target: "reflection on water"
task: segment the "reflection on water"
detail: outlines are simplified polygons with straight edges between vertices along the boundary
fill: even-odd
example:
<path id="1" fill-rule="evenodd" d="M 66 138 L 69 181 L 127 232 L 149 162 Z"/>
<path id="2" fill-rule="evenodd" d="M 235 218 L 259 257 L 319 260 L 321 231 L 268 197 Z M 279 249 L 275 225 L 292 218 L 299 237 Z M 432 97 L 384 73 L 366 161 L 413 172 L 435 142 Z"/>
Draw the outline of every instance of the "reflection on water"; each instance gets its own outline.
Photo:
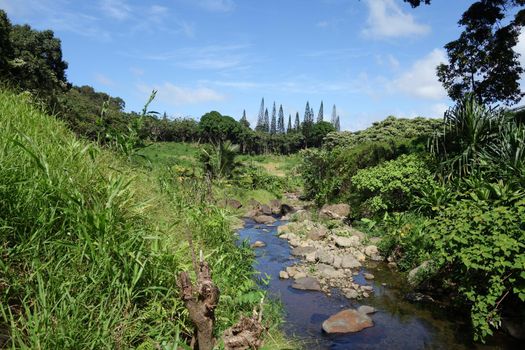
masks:
<path id="1" fill-rule="evenodd" d="M 269 284 L 264 286 L 272 297 L 281 301 L 285 311 L 285 321 L 284 330 L 289 336 L 294 336 L 304 342 L 307 349 L 459 349 L 520 349 L 519 343 L 502 336 L 491 339 L 489 343 L 484 345 L 471 344 L 468 323 L 458 317 L 452 318 L 443 310 L 433 305 L 412 304 L 404 300 L 403 281 L 398 275 L 383 264 L 368 267 L 368 271 L 375 275 L 373 297 L 359 301 L 350 301 L 336 291 L 329 297 L 320 292 L 302 291 L 291 288 L 292 280 L 280 280 L 278 276 L 280 271 L 293 264 L 296 260 L 290 256 L 290 249 L 287 241 L 280 239 L 276 236 L 280 221 L 271 226 L 259 225 L 248 219 L 244 229 L 239 230 L 240 240 L 247 240 L 252 243 L 258 240 L 265 242 L 267 247 L 256 249 L 257 260 L 256 267 L 261 274 L 270 276 L 271 280 Z M 321 323 L 331 315 L 345 308 L 358 307 L 362 303 L 373 306 L 379 311 L 372 315 L 375 326 L 357 333 L 338 335 L 329 335 L 322 332 Z M 363 284 L 369 283 L 362 276 L 362 270 L 360 275 L 355 276 L 356 283 Z"/>

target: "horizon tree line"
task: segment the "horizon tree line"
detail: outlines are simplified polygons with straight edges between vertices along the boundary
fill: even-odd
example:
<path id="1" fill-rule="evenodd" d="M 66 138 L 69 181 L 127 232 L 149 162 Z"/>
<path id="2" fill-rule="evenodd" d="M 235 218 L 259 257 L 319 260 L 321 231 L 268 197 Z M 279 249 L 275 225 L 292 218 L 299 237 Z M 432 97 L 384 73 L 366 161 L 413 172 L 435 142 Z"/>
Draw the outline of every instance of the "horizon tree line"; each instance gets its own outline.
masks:
<path id="1" fill-rule="evenodd" d="M 314 124 L 324 122 L 324 104 L 322 100 L 321 102 L 316 121 L 314 121 L 314 110 L 310 106 L 309 101 L 306 102 L 305 111 L 302 124 L 300 120 L 299 112 L 296 113 L 294 122 L 292 126 L 292 114 L 289 114 L 287 129 L 285 128 L 284 113 L 282 103 L 279 107 L 278 114 L 277 113 L 276 103 L 273 101 L 272 116 L 270 120 L 268 110 L 265 106 L 264 98 L 262 98 L 257 119 L 257 123 L 254 130 L 260 132 L 267 133 L 271 135 L 280 134 L 285 134 L 297 132 L 306 131 L 311 128 Z M 329 123 L 334 127 L 336 131 L 340 131 L 340 117 L 337 113 L 336 106 L 334 103 L 332 110 L 331 119 Z M 246 118 L 246 112 L 244 109 L 240 122 L 249 126 L 249 123 Z"/>

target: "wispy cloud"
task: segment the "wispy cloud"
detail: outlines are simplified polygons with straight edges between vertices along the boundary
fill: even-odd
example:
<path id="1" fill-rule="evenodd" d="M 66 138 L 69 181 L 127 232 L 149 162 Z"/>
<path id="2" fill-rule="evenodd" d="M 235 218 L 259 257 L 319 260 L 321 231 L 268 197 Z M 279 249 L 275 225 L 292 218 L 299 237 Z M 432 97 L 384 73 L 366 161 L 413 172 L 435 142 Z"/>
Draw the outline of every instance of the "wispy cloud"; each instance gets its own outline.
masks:
<path id="1" fill-rule="evenodd" d="M 97 73 L 95 76 L 95 81 L 105 86 L 113 86 L 115 85 L 114 81 L 105 75 L 101 73 Z"/>
<path id="2" fill-rule="evenodd" d="M 213 89 L 206 87 L 188 87 L 176 85 L 166 81 L 165 83 L 157 85 L 151 85 L 141 84 L 137 85 L 137 89 L 144 94 L 151 92 L 154 89 L 158 91 L 157 94 L 158 99 L 164 103 L 176 106 L 194 104 L 198 104 L 208 102 L 212 102 L 223 101 L 226 97 L 226 96 Z"/>
<path id="3" fill-rule="evenodd" d="M 99 5 L 101 9 L 103 14 L 111 18 L 121 21 L 127 19 L 131 16 L 132 12 L 131 6 L 124 0 L 100 0 Z"/>
<path id="4" fill-rule="evenodd" d="M 426 34 L 431 30 L 428 25 L 417 23 L 413 16 L 402 10 L 394 0 L 365 0 L 369 10 L 369 14 L 366 27 L 363 31 L 363 34 L 368 37 L 379 38 L 390 38 L 414 36 L 418 36 Z"/>
<path id="5" fill-rule="evenodd" d="M 390 83 L 389 88 L 390 92 L 398 92 L 400 91 L 410 96 L 433 100 L 437 100 L 446 98 L 447 94 L 441 83 L 438 80 L 436 72 L 437 66 L 441 63 L 447 63 L 447 58 L 443 49 L 435 49 L 423 58 L 415 62 L 411 67 Z"/>
<path id="6" fill-rule="evenodd" d="M 191 3 L 205 10 L 213 12 L 229 12 L 235 10 L 235 2 L 232 0 L 191 0 Z"/>
<path id="7" fill-rule="evenodd" d="M 187 69 L 198 70 L 218 70 L 233 69 L 245 67 L 250 67 L 247 63 L 251 56 L 244 51 L 251 45 L 234 44 L 229 45 L 214 45 L 198 47 L 188 47 L 166 52 L 156 53 L 144 55 L 138 54 L 124 54 L 136 57 L 140 57 L 145 60 L 162 61 L 169 61 L 176 65 Z"/>

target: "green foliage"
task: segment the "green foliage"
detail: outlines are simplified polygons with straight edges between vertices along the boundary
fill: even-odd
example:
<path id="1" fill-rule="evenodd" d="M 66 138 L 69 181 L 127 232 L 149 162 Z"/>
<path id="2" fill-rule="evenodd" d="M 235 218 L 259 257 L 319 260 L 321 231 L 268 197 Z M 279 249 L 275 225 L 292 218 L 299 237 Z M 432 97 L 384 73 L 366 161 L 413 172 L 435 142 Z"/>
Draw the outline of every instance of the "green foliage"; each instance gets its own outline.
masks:
<path id="1" fill-rule="evenodd" d="M 409 208 L 415 197 L 426 187 L 432 182 L 433 176 L 429 169 L 428 162 L 416 155 L 413 154 L 409 155 L 402 155 L 396 159 L 385 162 L 377 166 L 360 170 L 352 178 L 352 184 L 363 200 L 363 205 L 369 213 L 373 215 L 387 211 L 403 211 Z"/>
<path id="2" fill-rule="evenodd" d="M 229 178 L 232 176 L 233 171 L 237 166 L 238 164 L 235 160 L 235 156 L 237 155 L 239 148 L 237 145 L 233 145 L 229 140 L 225 142 L 221 142 L 219 145 L 207 145 L 203 147 L 199 156 L 199 160 L 203 168 L 204 173 L 212 179 Z"/>
<path id="3" fill-rule="evenodd" d="M 238 249 L 224 212 L 205 200 L 207 188 L 196 178 L 182 179 L 169 172 L 150 172 L 141 168 L 132 168 L 117 155 L 96 145 L 75 139 L 62 123 L 34 108 L 19 95 L 0 92 L 0 196 L 0 333 L 12 348 L 71 348 L 102 349 L 148 347 L 160 348 L 188 341 L 193 333 L 186 310 L 178 296 L 175 276 L 182 270 L 191 271 L 190 249 L 187 238 L 191 236 L 197 253 L 201 248 L 212 268 L 213 278 L 221 290 L 221 297 L 217 312 L 217 333 L 232 325 L 242 313 L 249 314 L 260 299 L 261 293 L 254 282 L 253 253 L 247 246 Z"/>
<path id="4" fill-rule="evenodd" d="M 480 198 L 471 192 L 473 199 L 455 202 L 439 213 L 429 226 L 429 234 L 435 242 L 435 261 L 442 270 L 453 271 L 446 276 L 452 283 L 456 283 L 462 296 L 472 305 L 471 316 L 475 332 L 475 338 L 483 340 L 487 335 L 492 335 L 492 328 L 499 328 L 501 322 L 500 315 L 502 303 L 508 296 L 516 295 L 523 303 L 525 299 L 525 243 L 523 239 L 525 224 L 525 201 L 522 194 L 520 200 L 490 201 Z"/>
<path id="5" fill-rule="evenodd" d="M 389 116 L 385 120 L 378 122 L 374 122 L 371 127 L 361 131 L 353 132 L 346 131 L 342 132 L 328 134 L 325 140 L 325 148 L 330 149 L 337 147 L 352 147 L 367 142 L 389 142 L 393 140 L 397 141 L 408 140 L 421 140 L 421 145 L 426 145 L 426 140 L 438 130 L 442 125 L 442 121 L 438 119 L 429 119 L 420 117 L 411 119 L 401 118 L 397 118 L 393 116 Z"/>
<path id="6" fill-rule="evenodd" d="M 352 147 L 337 147 L 333 149 L 308 150 L 301 153 L 303 157 L 303 163 L 301 167 L 301 172 L 304 182 L 305 193 L 307 197 L 315 200 L 318 205 L 337 200 L 342 201 L 350 201 L 352 198 L 352 177 L 356 174 L 358 170 L 377 165 L 384 161 L 394 159 L 399 155 L 407 153 L 411 148 L 411 144 L 399 143 L 390 140 L 390 142 L 364 142 Z"/>
<path id="7" fill-rule="evenodd" d="M 428 260 L 431 256 L 432 248 L 434 243 L 428 233 L 428 218 L 408 212 L 406 213 L 396 213 L 390 214 L 386 213 L 378 226 L 374 227 L 374 232 L 379 233 L 382 237 L 379 247 L 383 255 L 394 259 L 401 270 L 406 271 L 418 266 L 422 262 Z"/>
<path id="8" fill-rule="evenodd" d="M 463 14 L 458 23 L 464 28 L 459 38 L 444 45 L 448 55 L 448 64 L 441 64 L 438 68 L 438 77 L 452 99 L 458 101 L 470 93 L 474 95 L 477 101 L 489 104 L 500 102 L 511 105 L 519 102 L 523 96 L 519 81 L 523 70 L 519 61 L 519 54 L 514 50 L 523 25 L 523 13 L 516 11 L 518 7 L 521 11 L 525 2 L 512 0 L 498 1 L 478 1 L 472 4 Z M 517 12 L 515 20 L 505 21 L 505 15 L 510 12 Z"/>
<path id="9" fill-rule="evenodd" d="M 51 30 L 39 31 L 33 29 L 28 25 L 16 25 L 11 28 L 10 37 L 13 57 L 11 57 L 10 68 L 10 74 L 11 80 L 17 84 L 21 89 L 29 91 L 46 100 L 49 106 L 58 93 L 66 89 L 67 85 L 66 72 L 68 65 L 62 58 L 61 41 L 56 38 Z"/>
<path id="10" fill-rule="evenodd" d="M 328 122 L 323 121 L 319 121 L 319 122 L 313 125 L 311 129 L 311 138 L 310 145 L 314 147 L 318 147 L 322 146 L 324 138 L 330 133 L 336 131 L 335 127 L 330 123 Z"/>
<path id="11" fill-rule="evenodd" d="M 231 117 L 227 116 L 222 116 L 219 112 L 213 111 L 202 116 L 199 123 L 199 128 L 203 137 L 213 143 L 219 143 L 228 140 L 234 143 L 238 142 L 238 136 L 241 131 L 241 125 Z"/>

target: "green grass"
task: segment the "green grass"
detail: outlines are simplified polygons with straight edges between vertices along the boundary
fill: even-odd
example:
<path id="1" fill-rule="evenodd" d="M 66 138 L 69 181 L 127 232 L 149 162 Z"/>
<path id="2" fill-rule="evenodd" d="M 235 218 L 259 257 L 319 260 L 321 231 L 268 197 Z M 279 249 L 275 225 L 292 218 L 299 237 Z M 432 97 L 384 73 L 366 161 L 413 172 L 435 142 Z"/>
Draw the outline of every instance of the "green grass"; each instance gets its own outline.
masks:
<path id="1" fill-rule="evenodd" d="M 197 166 L 197 161 L 196 157 L 199 153 L 200 146 L 197 144 L 184 143 L 166 142 L 157 142 L 159 143 L 154 143 L 139 152 L 139 154 L 145 156 L 155 166 L 170 166 L 177 165 L 189 168 Z"/>
<path id="2" fill-rule="evenodd" d="M 62 123 L 33 107 L 28 98 L 0 90 L 0 261 L 0 344 L 8 348 L 55 349 L 176 348 L 175 340 L 184 341 L 192 331 L 185 308 L 178 297 L 175 278 L 178 272 L 191 269 L 189 246 L 186 238 L 191 235 L 197 250 L 202 248 L 212 268 L 214 280 L 222 291 L 217 313 L 217 335 L 233 324 L 242 313 L 250 313 L 262 294 L 254 283 L 252 263 L 253 255 L 248 247 L 237 248 L 229 226 L 226 212 L 206 202 L 202 185 L 197 182 L 181 182 L 162 169 L 133 166 L 116 154 L 75 138 Z M 268 337 L 268 344 L 274 348 L 287 347 L 275 327 L 279 316 L 270 310 L 268 316 L 275 334 Z M 192 153 L 190 146 L 181 152 Z"/>

